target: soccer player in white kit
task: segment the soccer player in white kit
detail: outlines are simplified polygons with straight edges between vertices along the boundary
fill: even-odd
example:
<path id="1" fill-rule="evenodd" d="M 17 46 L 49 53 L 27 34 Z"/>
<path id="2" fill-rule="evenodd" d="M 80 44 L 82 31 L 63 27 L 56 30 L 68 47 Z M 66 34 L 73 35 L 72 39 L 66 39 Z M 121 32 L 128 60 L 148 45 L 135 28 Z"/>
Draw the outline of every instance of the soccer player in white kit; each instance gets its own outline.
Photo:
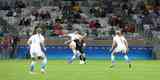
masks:
<path id="1" fill-rule="evenodd" d="M 47 63 L 47 59 L 45 55 L 44 50 L 46 50 L 45 46 L 44 45 L 45 38 L 44 38 L 42 34 L 41 36 L 41 30 L 42 32 L 41 28 L 37 28 L 36 30 L 36 34 L 34 34 L 29 38 L 28 42 L 27 42 L 30 47 L 30 55 L 32 60 L 30 66 L 30 72 L 33 73 L 34 73 L 35 64 L 37 60 L 40 60 L 41 62 L 41 72 L 44 73 L 45 73 L 45 68 Z"/>
<path id="2" fill-rule="evenodd" d="M 113 37 L 113 41 L 111 51 L 112 49 L 111 58 L 112 65 L 110 66 L 111 68 L 114 67 L 115 63 L 115 55 L 116 53 L 120 53 L 124 54 L 124 58 L 129 65 L 129 68 L 131 68 L 131 64 L 129 59 L 128 56 L 128 43 L 124 36 L 123 35 L 121 31 L 116 31 L 116 35 Z"/>

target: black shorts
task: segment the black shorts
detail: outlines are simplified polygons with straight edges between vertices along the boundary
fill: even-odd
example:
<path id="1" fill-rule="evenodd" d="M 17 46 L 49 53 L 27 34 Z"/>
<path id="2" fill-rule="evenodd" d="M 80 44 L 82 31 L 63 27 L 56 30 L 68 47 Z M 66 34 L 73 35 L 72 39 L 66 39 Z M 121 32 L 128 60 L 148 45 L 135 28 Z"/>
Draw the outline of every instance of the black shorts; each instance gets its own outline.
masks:
<path id="1" fill-rule="evenodd" d="M 77 39 L 73 41 L 76 43 L 76 50 L 79 50 L 81 52 L 79 53 L 84 53 L 83 48 L 83 43 L 82 43 Z"/>

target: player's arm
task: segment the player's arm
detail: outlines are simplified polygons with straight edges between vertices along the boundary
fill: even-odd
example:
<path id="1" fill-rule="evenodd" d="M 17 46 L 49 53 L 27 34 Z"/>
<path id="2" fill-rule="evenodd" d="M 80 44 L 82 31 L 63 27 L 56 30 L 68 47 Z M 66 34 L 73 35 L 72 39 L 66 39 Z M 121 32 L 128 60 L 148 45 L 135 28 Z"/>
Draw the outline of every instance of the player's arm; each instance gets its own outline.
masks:
<path id="1" fill-rule="evenodd" d="M 114 38 L 113 41 L 112 45 L 111 50 L 114 50 L 115 46 L 116 48 L 116 43 Z"/>
<path id="2" fill-rule="evenodd" d="M 116 46 L 115 40 L 114 42 L 113 40 L 112 47 L 111 49 L 113 50 Z"/>
<path id="3" fill-rule="evenodd" d="M 126 46 L 128 52 L 128 43 L 126 39 L 124 39 L 125 46 Z"/>
<path id="4" fill-rule="evenodd" d="M 70 35 L 72 34 L 64 34 L 60 36 L 63 37 L 67 37 L 69 39 L 63 43 L 65 44 L 69 44 L 71 42 Z"/>
<path id="5" fill-rule="evenodd" d="M 83 35 L 78 35 L 78 37 L 79 37 L 81 41 L 85 39 L 84 38 L 88 35 L 86 33 Z"/>
<path id="6" fill-rule="evenodd" d="M 45 44 L 43 43 L 41 43 L 42 48 L 45 50 L 46 50 Z"/>
<path id="7" fill-rule="evenodd" d="M 42 38 L 41 45 L 44 50 L 46 50 L 45 45 L 45 39 L 42 35 Z"/>
<path id="8" fill-rule="evenodd" d="M 84 33 L 84 35 L 82 37 L 83 40 L 87 35 L 87 33 Z"/>
<path id="9" fill-rule="evenodd" d="M 63 35 L 59 35 L 59 37 L 70 37 L 71 34 L 69 33 L 70 34 L 64 33 Z"/>
<path id="10" fill-rule="evenodd" d="M 68 37 L 68 34 L 62 34 L 64 35 L 60 35 L 60 37 Z"/>
<path id="11" fill-rule="evenodd" d="M 30 37 L 27 42 L 28 46 L 29 45 L 33 42 L 31 42 L 32 37 Z"/>
<path id="12" fill-rule="evenodd" d="M 45 43 L 43 42 L 41 42 L 41 45 L 44 49 L 45 47 Z"/>
<path id="13" fill-rule="evenodd" d="M 128 49 L 128 44 L 127 40 L 125 40 L 125 44 Z"/>

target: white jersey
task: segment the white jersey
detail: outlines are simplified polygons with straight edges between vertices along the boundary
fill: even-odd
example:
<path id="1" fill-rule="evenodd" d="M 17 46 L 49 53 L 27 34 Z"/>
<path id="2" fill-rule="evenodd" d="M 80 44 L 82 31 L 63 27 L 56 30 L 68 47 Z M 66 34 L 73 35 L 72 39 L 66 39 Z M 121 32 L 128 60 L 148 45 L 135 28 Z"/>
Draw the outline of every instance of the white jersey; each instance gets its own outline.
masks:
<path id="1" fill-rule="evenodd" d="M 70 34 L 67 35 L 71 38 L 72 41 L 80 38 L 74 33 L 70 33 Z"/>
<path id="2" fill-rule="evenodd" d="M 44 43 L 44 37 L 40 34 L 34 34 L 36 35 L 32 35 L 29 39 L 30 42 L 31 40 L 31 42 L 30 46 L 34 46 L 35 45 L 40 46 L 41 43 Z"/>
<path id="3" fill-rule="evenodd" d="M 116 44 L 116 46 L 115 51 L 118 52 L 122 51 L 126 52 L 127 48 L 125 42 L 127 42 L 127 40 L 123 37 L 125 36 L 120 36 L 116 35 L 113 39 L 113 40 Z"/>
<path id="4" fill-rule="evenodd" d="M 43 52 L 41 49 L 41 44 L 43 44 L 45 39 L 44 38 L 41 34 L 34 34 L 36 35 L 32 35 L 29 39 L 30 40 L 27 40 L 31 42 L 30 47 L 30 53 L 31 57 L 41 56 L 44 57 L 44 53 Z"/>

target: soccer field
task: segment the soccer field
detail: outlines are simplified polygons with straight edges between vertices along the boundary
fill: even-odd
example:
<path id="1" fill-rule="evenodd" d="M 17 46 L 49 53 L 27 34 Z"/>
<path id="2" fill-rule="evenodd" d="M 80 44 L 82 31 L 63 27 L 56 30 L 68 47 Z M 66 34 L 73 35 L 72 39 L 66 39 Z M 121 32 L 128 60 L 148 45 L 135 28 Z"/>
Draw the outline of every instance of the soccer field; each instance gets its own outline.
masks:
<path id="1" fill-rule="evenodd" d="M 47 67 L 47 73 L 45 74 L 41 74 L 39 70 L 40 68 L 40 67 L 37 63 L 36 68 L 36 74 L 30 74 L 28 70 L 29 70 L 29 66 L 28 68 L 30 61 L 28 60 L 1 60 L 0 63 L 0 80 L 160 80 L 160 61 L 133 61 L 133 68 L 131 69 L 128 68 L 128 64 L 127 66 L 123 61 L 117 61 L 117 63 L 116 67 L 112 68 L 113 69 L 109 68 L 110 63 L 108 62 L 110 61 L 96 60 L 90 60 L 89 59 L 88 64 L 82 65 L 80 65 L 78 61 L 75 61 L 74 64 L 66 64 L 66 61 L 64 60 L 49 60 Z"/>

